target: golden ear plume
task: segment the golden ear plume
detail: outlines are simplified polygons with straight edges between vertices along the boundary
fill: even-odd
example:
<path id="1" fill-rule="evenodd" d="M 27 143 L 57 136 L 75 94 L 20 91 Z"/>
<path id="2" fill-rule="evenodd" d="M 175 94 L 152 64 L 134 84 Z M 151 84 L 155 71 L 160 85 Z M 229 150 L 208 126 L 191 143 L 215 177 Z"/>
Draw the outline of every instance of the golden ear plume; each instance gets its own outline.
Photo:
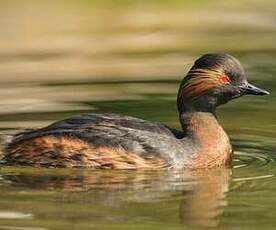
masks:
<path id="1" fill-rule="evenodd" d="M 177 97 L 182 97 L 190 100 L 196 98 L 215 86 L 221 85 L 220 79 L 219 77 L 223 75 L 222 71 L 218 70 L 198 69 L 193 69 L 189 71 L 189 72 L 182 82 L 180 87 L 179 96 Z"/>

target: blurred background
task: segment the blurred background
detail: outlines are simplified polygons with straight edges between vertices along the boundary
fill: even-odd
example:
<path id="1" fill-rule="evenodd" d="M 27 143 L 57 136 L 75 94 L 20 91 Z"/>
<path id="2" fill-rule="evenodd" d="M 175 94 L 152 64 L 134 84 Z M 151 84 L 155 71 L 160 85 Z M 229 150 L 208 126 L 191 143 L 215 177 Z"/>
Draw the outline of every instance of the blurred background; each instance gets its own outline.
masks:
<path id="1" fill-rule="evenodd" d="M 0 0 L 0 98 L 0 120 L 4 126 L 34 126 L 34 120 L 44 121 L 58 119 L 57 115 L 62 113 L 62 117 L 68 113 L 95 109 L 96 105 L 92 106 L 90 101 L 139 100 L 149 96 L 160 96 L 160 93 L 170 97 L 173 105 L 179 82 L 197 57 L 207 52 L 226 52 L 240 58 L 251 80 L 270 81 L 273 77 L 272 73 L 275 68 L 274 59 L 276 47 L 276 2 L 271 0 L 257 0 L 207 1 L 153 0 L 149 1 L 133 0 L 81 0 L 77 1 L 63 0 L 58 1 L 44 0 L 30 1 Z M 5 123 L 5 120 L 21 123 Z M 31 119 L 31 124 L 22 123 Z M 30 119 L 26 113 L 32 113 Z"/>
<path id="2" fill-rule="evenodd" d="M 59 119 L 75 114 L 91 112 L 110 112 L 130 115 L 153 121 L 160 121 L 179 129 L 176 107 L 176 95 L 179 83 L 196 59 L 202 54 L 212 52 L 223 52 L 236 56 L 242 63 L 250 81 L 270 91 L 271 95 L 264 97 L 245 96 L 219 108 L 218 116 L 230 137 L 235 149 L 234 172 L 206 173 L 199 175 L 183 175 L 160 172 L 156 174 L 128 172 L 103 172 L 10 168 L 0 168 L 0 229 L 30 230 L 64 229 L 194 229 L 194 225 L 224 229 L 275 229 L 276 203 L 275 159 L 276 137 L 276 37 L 276 0 L 232 0 L 228 1 L 210 0 L 80 0 L 0 0 L 0 135 L 4 141 L 6 136 L 30 128 L 41 127 Z"/>

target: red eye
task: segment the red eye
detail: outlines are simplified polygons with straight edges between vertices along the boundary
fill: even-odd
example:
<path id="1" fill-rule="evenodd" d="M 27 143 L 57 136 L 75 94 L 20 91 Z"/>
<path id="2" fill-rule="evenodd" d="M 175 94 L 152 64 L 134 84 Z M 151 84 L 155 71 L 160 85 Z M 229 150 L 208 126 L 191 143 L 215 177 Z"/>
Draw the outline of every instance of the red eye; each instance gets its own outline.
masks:
<path id="1" fill-rule="evenodd" d="M 221 75 L 219 79 L 221 83 L 226 84 L 230 84 L 231 83 L 231 79 L 226 75 Z"/>

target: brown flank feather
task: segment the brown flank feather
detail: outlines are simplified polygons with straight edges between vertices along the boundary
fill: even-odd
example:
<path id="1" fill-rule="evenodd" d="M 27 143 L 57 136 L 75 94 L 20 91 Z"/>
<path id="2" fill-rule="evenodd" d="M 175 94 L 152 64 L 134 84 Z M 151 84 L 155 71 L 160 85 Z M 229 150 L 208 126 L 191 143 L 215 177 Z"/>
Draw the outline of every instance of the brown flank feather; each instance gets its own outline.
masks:
<path id="1" fill-rule="evenodd" d="M 36 138 L 11 146 L 6 157 L 8 165 L 25 165 L 37 167 L 83 167 L 97 169 L 143 169 L 162 168 L 166 167 L 166 163 L 163 159 L 156 157 L 150 157 L 140 156 L 136 154 L 127 152 L 123 148 L 97 147 L 80 139 L 64 136 L 60 137 L 50 136 L 44 136 Z"/>

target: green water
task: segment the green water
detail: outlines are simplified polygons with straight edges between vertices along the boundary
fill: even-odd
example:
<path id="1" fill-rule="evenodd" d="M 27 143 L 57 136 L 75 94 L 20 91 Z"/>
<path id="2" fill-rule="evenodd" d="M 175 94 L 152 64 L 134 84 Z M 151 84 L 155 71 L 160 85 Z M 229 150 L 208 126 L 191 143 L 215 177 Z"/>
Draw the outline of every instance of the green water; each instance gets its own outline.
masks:
<path id="1" fill-rule="evenodd" d="M 275 161 L 276 139 L 276 34 L 276 4 L 272 1 L 183 1 L 87 1 L 4 1 L 0 2 L 1 19 L 0 24 L 0 120 L 1 142 L 5 143 L 10 135 L 27 128 L 42 127 L 52 122 L 75 114 L 91 112 L 110 112 L 130 115 L 153 121 L 160 121 L 178 129 L 175 97 L 179 82 L 195 58 L 206 52 L 227 52 L 239 58 L 245 67 L 249 80 L 270 91 L 271 95 L 263 97 L 246 96 L 229 103 L 218 109 L 218 118 L 230 136 L 235 152 L 235 157 L 232 170 L 208 170 L 193 172 L 160 171 L 156 172 L 118 171 L 93 171 L 77 169 L 41 169 L 1 167 L 0 172 L 0 229 L 29 230 L 62 229 L 246 229 L 276 229 L 276 165 Z"/>

